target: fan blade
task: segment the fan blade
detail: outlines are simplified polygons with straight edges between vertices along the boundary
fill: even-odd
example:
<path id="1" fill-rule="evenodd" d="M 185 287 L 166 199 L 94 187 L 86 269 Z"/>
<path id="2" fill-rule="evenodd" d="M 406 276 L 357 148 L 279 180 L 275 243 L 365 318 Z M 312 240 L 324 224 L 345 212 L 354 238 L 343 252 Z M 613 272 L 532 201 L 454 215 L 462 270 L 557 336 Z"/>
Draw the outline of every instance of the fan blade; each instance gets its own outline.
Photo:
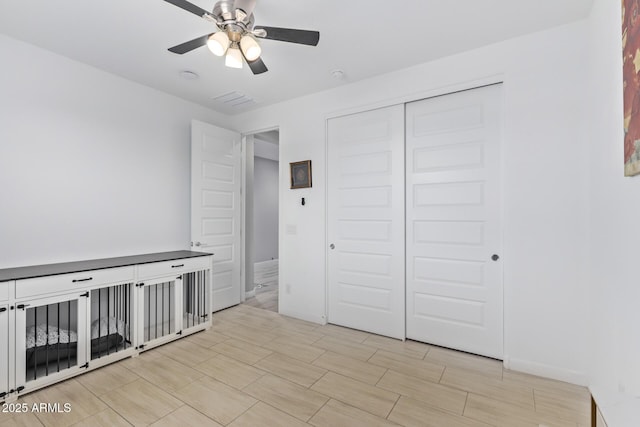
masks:
<path id="1" fill-rule="evenodd" d="M 315 46 L 318 44 L 320 35 L 319 32 L 315 31 L 302 30 L 285 28 L 260 26 L 256 26 L 254 30 L 262 30 L 266 31 L 266 36 L 257 36 L 262 38 L 293 43 Z"/>
<path id="2" fill-rule="evenodd" d="M 182 9 L 192 13 L 198 16 L 203 17 L 211 14 L 203 9 L 185 0 L 165 0 L 165 1 L 178 7 Z"/>
<path id="3" fill-rule="evenodd" d="M 259 58 L 253 61 L 247 61 L 247 63 L 254 75 L 261 74 L 268 71 L 268 69 L 264 63 L 261 58 Z"/>
<path id="4" fill-rule="evenodd" d="M 207 41 L 211 34 L 208 34 L 186 42 L 167 49 L 173 53 L 182 55 L 202 46 L 206 45 Z"/>
<path id="5" fill-rule="evenodd" d="M 240 50 L 244 59 L 250 68 L 254 75 L 261 74 L 267 71 L 268 71 L 268 69 L 260 57 L 253 61 L 249 61 L 246 57 L 241 48 Z"/>

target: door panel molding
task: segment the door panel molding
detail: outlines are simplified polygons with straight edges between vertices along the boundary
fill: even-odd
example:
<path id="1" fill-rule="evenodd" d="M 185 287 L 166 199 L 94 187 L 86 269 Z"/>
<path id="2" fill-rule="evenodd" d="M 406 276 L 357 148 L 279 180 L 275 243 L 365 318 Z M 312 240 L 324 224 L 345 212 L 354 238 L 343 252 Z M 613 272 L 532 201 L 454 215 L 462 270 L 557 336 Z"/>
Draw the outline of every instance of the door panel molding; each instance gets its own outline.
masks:
<path id="1" fill-rule="evenodd" d="M 407 198 L 406 213 L 407 247 L 406 317 L 408 338 L 495 358 L 503 359 L 503 299 L 502 262 L 492 260 L 492 254 L 502 254 L 500 133 L 501 127 L 501 85 L 494 85 L 407 104 L 406 172 Z"/>
<path id="2" fill-rule="evenodd" d="M 194 120 L 192 124 L 191 144 L 191 239 L 194 250 L 214 253 L 213 274 L 214 278 L 212 300 L 213 311 L 218 311 L 240 303 L 243 290 L 241 280 L 241 224 L 242 220 L 241 181 L 241 137 L 239 133 Z"/>
<path id="3" fill-rule="evenodd" d="M 328 174 L 327 221 L 328 253 L 328 322 L 401 339 L 405 339 L 404 251 L 404 106 L 398 105 L 391 107 L 328 120 L 328 166 L 334 167 Z"/>

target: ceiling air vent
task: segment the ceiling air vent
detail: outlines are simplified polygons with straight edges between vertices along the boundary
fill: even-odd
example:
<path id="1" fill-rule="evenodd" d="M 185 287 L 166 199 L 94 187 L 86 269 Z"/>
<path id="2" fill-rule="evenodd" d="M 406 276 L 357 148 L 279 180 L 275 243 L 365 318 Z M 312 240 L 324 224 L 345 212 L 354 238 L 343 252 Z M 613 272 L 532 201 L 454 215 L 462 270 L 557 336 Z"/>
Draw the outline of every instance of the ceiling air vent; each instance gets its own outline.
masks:
<path id="1" fill-rule="evenodd" d="M 236 91 L 234 91 L 221 95 L 212 98 L 214 102 L 215 102 L 221 106 L 227 107 L 242 108 L 257 104 L 253 98 Z"/>

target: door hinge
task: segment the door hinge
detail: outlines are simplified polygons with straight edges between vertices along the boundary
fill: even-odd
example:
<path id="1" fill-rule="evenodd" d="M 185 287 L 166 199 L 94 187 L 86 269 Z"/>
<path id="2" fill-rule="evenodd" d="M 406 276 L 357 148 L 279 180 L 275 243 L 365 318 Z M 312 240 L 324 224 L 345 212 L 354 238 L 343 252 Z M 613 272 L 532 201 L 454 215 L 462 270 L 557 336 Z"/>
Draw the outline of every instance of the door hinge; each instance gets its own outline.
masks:
<path id="1" fill-rule="evenodd" d="M 4 398 L 8 393 L 7 392 L 4 392 L 0 393 L 0 398 Z"/>
<path id="2" fill-rule="evenodd" d="M 0 309 L 0 313 L 3 312 L 7 311 L 7 308 L 5 307 L 1 307 Z"/>
<path id="3" fill-rule="evenodd" d="M 89 292 L 87 292 L 82 294 L 81 293 L 80 297 L 87 297 L 88 299 L 89 295 Z"/>
<path id="4" fill-rule="evenodd" d="M 181 336 L 182 334 L 182 330 L 178 332 L 175 334 Z"/>
<path id="5" fill-rule="evenodd" d="M 89 368 L 89 364 L 88 362 L 83 365 L 79 367 L 81 368 L 89 369 L 87 368 Z"/>
<path id="6" fill-rule="evenodd" d="M 140 283 L 136 284 L 136 287 L 143 287 L 144 285 L 144 283 Z"/>
<path id="7" fill-rule="evenodd" d="M 144 349 L 145 347 L 144 343 L 143 345 L 141 345 L 135 348 L 138 349 Z"/>
<path id="8" fill-rule="evenodd" d="M 24 310 L 27 306 L 28 308 L 29 304 L 20 304 L 16 306 L 17 309 L 21 309 Z"/>
<path id="9" fill-rule="evenodd" d="M 23 386 L 21 386 L 19 387 L 14 391 L 18 393 L 22 391 L 22 389 L 23 391 L 25 387 Z M 13 390 L 12 391 L 13 393 Z"/>

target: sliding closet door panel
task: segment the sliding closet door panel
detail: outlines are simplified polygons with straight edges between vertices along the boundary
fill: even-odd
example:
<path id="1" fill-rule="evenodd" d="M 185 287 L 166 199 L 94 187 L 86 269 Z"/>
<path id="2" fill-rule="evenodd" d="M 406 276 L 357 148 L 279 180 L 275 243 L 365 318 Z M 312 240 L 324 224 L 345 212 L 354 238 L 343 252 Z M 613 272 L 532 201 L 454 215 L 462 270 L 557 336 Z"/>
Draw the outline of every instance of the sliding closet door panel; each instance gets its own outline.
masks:
<path id="1" fill-rule="evenodd" d="M 496 358 L 503 357 L 503 290 L 501 260 L 493 261 L 492 256 L 501 254 L 500 193 L 500 158 L 501 84 L 406 104 L 407 197 L 406 206 L 407 243 L 407 337 L 413 339 Z"/>
<path id="2" fill-rule="evenodd" d="M 328 322 L 401 339 L 405 338 L 404 286 L 404 106 L 395 106 L 329 120 L 328 129 L 328 256 L 329 305 Z"/>

